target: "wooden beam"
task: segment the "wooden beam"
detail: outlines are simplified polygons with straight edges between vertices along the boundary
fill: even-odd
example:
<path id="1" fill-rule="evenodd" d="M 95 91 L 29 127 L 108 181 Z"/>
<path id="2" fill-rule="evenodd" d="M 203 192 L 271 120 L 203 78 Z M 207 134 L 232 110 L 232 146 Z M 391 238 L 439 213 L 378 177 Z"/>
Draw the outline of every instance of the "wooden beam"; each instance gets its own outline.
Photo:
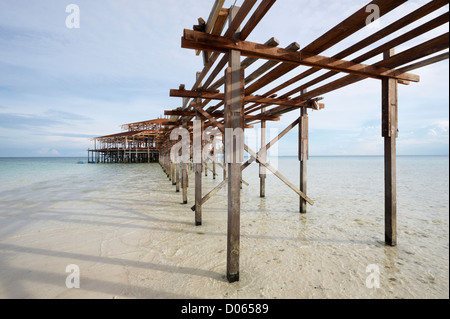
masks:
<path id="1" fill-rule="evenodd" d="M 308 107 L 307 101 L 295 101 L 287 99 L 272 98 L 256 96 L 249 95 L 244 97 L 245 103 L 250 102 L 269 105 L 279 105 L 297 107 Z M 199 91 L 179 90 L 174 89 L 170 90 L 170 97 L 178 97 L 199 98 L 212 100 L 216 100 L 225 101 L 225 94 L 221 93 L 215 93 L 204 91 Z"/>
<path id="2" fill-rule="evenodd" d="M 230 37 L 234 35 L 236 31 L 239 27 L 242 22 L 248 14 L 253 6 L 257 0 L 245 0 L 241 8 L 238 13 L 233 20 L 233 22 L 229 24 L 227 31 L 225 32 L 225 36 Z M 199 88 L 201 83 L 218 58 L 221 54 L 214 52 L 209 59 L 208 63 L 204 67 L 192 88 L 193 91 Z M 185 99 L 183 103 L 183 109 L 187 107 L 190 99 Z M 246 38 L 240 38 L 244 40 Z M 254 22 L 257 23 L 257 21 Z"/>
<path id="3" fill-rule="evenodd" d="M 250 34 L 254 29 L 256 26 L 270 9 L 272 7 L 276 0 L 262 0 L 261 4 L 258 7 L 253 14 L 249 19 L 247 23 L 243 28 L 240 34 L 241 39 L 245 40 Z"/>
<path id="4" fill-rule="evenodd" d="M 252 82 L 259 77 L 280 63 L 281 62 L 275 61 L 268 61 L 256 70 L 253 73 L 246 77 L 245 81 L 246 85 L 247 85 Z M 300 49 L 300 45 L 296 42 L 293 43 L 286 47 L 286 50 L 297 51 Z"/>
<path id="5" fill-rule="evenodd" d="M 211 32 L 212 35 L 221 35 L 227 20 L 229 12 L 229 9 L 224 9 L 223 7 L 220 11 L 213 29 Z"/>
<path id="6" fill-rule="evenodd" d="M 228 54 L 225 54 L 221 60 L 213 71 L 210 76 L 205 83 L 204 89 L 209 91 L 218 89 L 220 87 L 224 84 L 224 77 L 221 78 L 209 87 L 210 84 L 223 69 L 227 65 L 229 59 Z M 249 57 L 243 60 L 241 64 L 241 68 L 245 69 L 257 61 L 259 59 Z M 275 47 L 279 45 L 279 41 L 275 38 L 271 38 L 264 44 L 271 47 Z"/>
<path id="7" fill-rule="evenodd" d="M 286 178 L 278 171 L 269 164 L 261 159 L 261 157 L 259 156 L 246 145 L 244 145 L 245 150 L 259 163 L 263 165 L 277 177 L 282 181 L 290 188 L 294 191 L 300 196 L 304 198 L 310 205 L 314 205 L 314 202 L 305 194 L 301 191 Z"/>
<path id="8" fill-rule="evenodd" d="M 182 48 L 195 49 L 199 48 L 223 53 L 229 50 L 238 50 L 242 55 L 252 57 L 300 65 L 310 66 L 320 68 L 379 79 L 386 77 L 390 77 L 406 81 L 419 82 L 420 79 L 418 75 L 403 73 L 385 68 L 351 62 L 342 60 L 313 54 L 305 51 L 297 52 L 290 51 L 285 49 L 268 47 L 261 44 L 223 37 L 212 36 L 199 32 L 185 29 L 182 44 Z"/>
<path id="9" fill-rule="evenodd" d="M 313 54 L 318 54 L 326 50 L 363 28 L 367 25 L 366 21 L 368 16 L 367 9 L 368 5 L 376 5 L 379 9 L 380 15 L 383 16 L 401 5 L 407 2 L 407 0 L 375 0 L 366 5 L 348 18 L 343 21 L 308 45 L 304 50 Z"/>
<path id="10" fill-rule="evenodd" d="M 401 66 L 414 61 L 443 50 L 449 48 L 449 34 L 447 33 L 416 46 L 377 63 L 374 66 L 393 68 Z M 365 79 L 365 77 L 352 75 L 348 75 L 346 76 L 317 88 L 307 93 L 302 95 L 298 98 L 292 99 L 295 101 L 305 99 L 310 99 L 330 92 L 360 81 Z M 273 116 L 277 116 L 294 110 L 294 108 L 285 107 L 281 106 L 282 107 L 276 107 L 268 111 L 263 115 Z"/>
<path id="11" fill-rule="evenodd" d="M 425 60 L 409 65 L 398 70 L 402 71 L 407 72 L 411 71 L 439 62 L 449 59 L 449 51 L 445 53 L 441 54 Z"/>
<path id="12" fill-rule="evenodd" d="M 210 33 L 212 30 L 219 15 L 220 11 L 224 4 L 225 0 L 216 0 L 213 6 L 211 11 L 207 22 L 205 22 L 202 18 L 201 22 L 199 18 L 199 24 L 205 26 L 205 30 L 202 32 Z M 196 53 L 197 57 L 199 55 L 201 51 L 197 51 Z"/>

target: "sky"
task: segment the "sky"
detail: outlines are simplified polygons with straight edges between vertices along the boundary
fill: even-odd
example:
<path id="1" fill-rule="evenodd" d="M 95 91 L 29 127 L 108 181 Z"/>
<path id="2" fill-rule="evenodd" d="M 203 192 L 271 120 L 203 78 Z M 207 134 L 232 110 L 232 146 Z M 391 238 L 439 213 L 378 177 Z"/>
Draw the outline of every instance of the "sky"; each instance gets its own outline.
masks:
<path id="1" fill-rule="evenodd" d="M 165 110 L 181 107 L 182 99 L 169 97 L 169 91 L 184 83 L 188 89 L 193 85 L 196 72 L 203 70 L 202 59 L 191 50 L 180 48 L 183 29 L 191 29 L 200 16 L 207 20 L 214 0 L 95 0 L 0 0 L 0 157 L 69 156 L 86 156 L 88 147 L 94 147 L 90 138 L 120 132 L 123 124 L 159 118 Z M 383 139 L 381 135 L 381 81 L 368 79 L 335 92 L 324 95 L 325 110 L 310 112 L 310 156 L 357 155 L 383 155 Z M 449 121 L 448 60 L 413 72 L 421 76 L 421 82 L 399 87 L 399 122 L 398 155 L 449 155 Z M 275 36 L 282 48 L 296 41 L 303 47 L 367 4 L 370 0 L 278 0 L 247 40 L 262 43 Z M 380 19 L 378 26 L 367 27 L 322 54 L 330 56 L 386 26 L 405 14 L 428 2 L 427 0 L 410 0 L 407 4 Z M 281 141 L 278 147 L 278 155 L 296 155 L 298 134 L 294 130 Z M 395 49 L 399 52 L 449 31 L 447 24 Z M 68 28 L 65 21 L 71 13 L 65 11 L 69 4 L 76 4 L 80 10 L 80 28 Z M 299 115 L 297 110 L 282 117 L 281 121 L 268 124 L 274 131 L 283 129 Z M 447 6 L 389 37 L 395 37 L 449 10 Z M 279 81 L 287 80 L 306 69 L 300 66 Z M 257 93 L 261 94 L 280 83 L 276 82 Z M 255 64 L 246 71 L 251 72 L 262 64 Z M 225 7 L 231 6 L 235 0 L 226 0 Z M 367 63 L 380 61 L 380 56 Z M 244 0 L 237 0 L 237 6 Z"/>

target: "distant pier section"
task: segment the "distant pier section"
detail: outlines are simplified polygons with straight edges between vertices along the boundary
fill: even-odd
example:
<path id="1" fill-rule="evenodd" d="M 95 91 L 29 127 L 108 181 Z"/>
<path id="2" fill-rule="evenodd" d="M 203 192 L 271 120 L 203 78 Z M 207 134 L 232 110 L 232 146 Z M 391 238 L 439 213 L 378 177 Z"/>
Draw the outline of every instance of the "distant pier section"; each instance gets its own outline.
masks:
<path id="1" fill-rule="evenodd" d="M 92 164 L 97 163 L 150 163 L 159 161 L 159 145 L 162 143 L 163 135 L 165 131 L 164 126 L 168 119 L 158 119 L 121 125 L 123 132 L 115 134 L 93 138 L 94 145 L 94 149 L 88 149 L 88 162 Z"/>

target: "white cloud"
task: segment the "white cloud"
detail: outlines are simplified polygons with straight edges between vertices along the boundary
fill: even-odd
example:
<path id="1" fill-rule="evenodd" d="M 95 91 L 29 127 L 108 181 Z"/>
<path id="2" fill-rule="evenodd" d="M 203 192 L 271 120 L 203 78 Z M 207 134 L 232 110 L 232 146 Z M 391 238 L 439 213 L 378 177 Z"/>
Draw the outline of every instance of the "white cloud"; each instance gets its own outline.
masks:
<path id="1" fill-rule="evenodd" d="M 183 28 L 192 28 L 200 15 L 207 20 L 212 0 L 159 1 L 129 0 L 81 0 L 76 2 L 81 11 L 81 29 L 69 30 L 65 25 L 67 3 L 56 3 L 52 0 L 43 0 L 38 2 L 0 1 L 0 106 L 3 113 L 29 114 L 36 117 L 54 109 L 54 120 L 68 120 L 69 125 L 62 124 L 21 133 L 6 131 L 0 145 L 4 151 L 6 145 L 21 144 L 31 146 L 30 137 L 38 133 L 51 135 L 53 139 L 32 139 L 39 149 L 51 151 L 54 147 L 63 156 L 68 146 L 84 152 L 89 141 L 75 135 L 103 135 L 118 131 L 120 124 L 155 118 L 162 114 L 164 110 L 179 107 L 182 99 L 169 98 L 169 89 L 178 87 L 183 82 L 188 88 L 193 84 L 196 72 L 202 69 L 201 59 L 190 50 L 182 49 L 180 43 Z M 335 146 L 339 153 L 372 153 L 380 150 L 381 95 L 379 81 L 366 80 L 325 96 L 326 110 L 310 113 L 310 131 L 321 137 L 311 147 L 322 154 Z M 249 38 L 250 41 L 263 42 L 273 36 L 279 39 L 282 47 L 296 41 L 303 47 L 357 10 L 367 4 L 368 0 L 316 1 L 283 0 L 277 1 Z M 428 136 L 427 142 L 441 146 L 448 137 L 448 61 L 416 71 L 422 78 L 422 82 L 400 87 L 400 127 L 404 145 Z M 411 11 L 428 2 L 427 0 L 410 0 L 405 5 L 389 14 L 381 21 L 383 26 L 390 24 L 400 15 Z M 376 31 L 364 29 L 322 54 L 329 55 L 339 52 L 346 46 L 364 38 Z M 283 117 L 279 123 L 271 123 L 271 127 L 283 129 L 299 115 L 297 111 Z M 296 149 L 295 133 L 285 144 L 286 153 Z M 92 121 L 71 120 L 69 113 Z M 296 75 L 305 68 L 298 68 L 282 79 Z M 410 30 L 421 23 L 424 19 L 405 29 Z M 327 143 L 331 136 L 337 136 L 331 145 Z M 225 6 L 231 6 L 235 0 L 227 0 Z M 415 43 L 409 43 L 397 49 L 402 50 Z M 283 93 L 303 83 L 303 81 L 283 91 Z M 430 36 L 443 33 L 442 28 Z M 441 14 L 446 8 L 433 15 Z"/>
<path id="2" fill-rule="evenodd" d="M 61 155 L 59 151 L 55 149 L 43 148 L 36 152 L 41 156 L 59 156 Z"/>

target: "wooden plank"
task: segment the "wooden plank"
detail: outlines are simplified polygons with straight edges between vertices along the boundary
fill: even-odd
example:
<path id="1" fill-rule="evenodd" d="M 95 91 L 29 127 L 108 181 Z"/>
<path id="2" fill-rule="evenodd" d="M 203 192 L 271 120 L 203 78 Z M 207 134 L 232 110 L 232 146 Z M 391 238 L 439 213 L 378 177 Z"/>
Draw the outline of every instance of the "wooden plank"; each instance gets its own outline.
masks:
<path id="1" fill-rule="evenodd" d="M 276 0 L 263 0 L 253 14 L 249 19 L 247 23 L 243 28 L 240 35 L 241 39 L 246 39 L 270 9 L 272 7 Z"/>
<path id="2" fill-rule="evenodd" d="M 414 22 L 448 3 L 448 0 L 441 0 L 437 1 L 433 1 L 427 4 L 383 29 L 357 43 L 356 44 L 333 56 L 333 58 L 344 58 L 366 47 L 408 25 Z M 418 27 L 413 30 L 382 45 L 352 60 L 352 62 L 359 63 L 363 62 L 384 52 L 388 49 L 402 44 L 443 24 L 448 22 L 448 14 L 444 14 Z M 279 91 L 321 70 L 317 68 L 312 68 L 289 80 L 278 86 L 265 94 L 269 95 Z M 332 71 L 323 75 L 284 94 L 281 98 L 288 97 L 325 80 L 339 73 Z M 411 71 L 400 69 L 399 72 L 407 72 Z"/>
<path id="3" fill-rule="evenodd" d="M 213 29 L 211 32 L 212 35 L 221 35 L 227 20 L 229 12 L 229 10 L 227 9 L 222 8 L 220 11 Z"/>
<path id="4" fill-rule="evenodd" d="M 308 107 L 306 101 L 296 101 L 288 99 L 284 99 L 265 97 L 255 96 L 249 95 L 244 97 L 244 101 L 248 103 L 249 102 L 270 105 L 279 105 L 297 107 L 301 107 L 305 106 Z M 179 97 L 198 98 L 223 101 L 225 100 L 225 93 L 215 93 L 204 91 L 195 91 L 170 89 L 170 97 Z"/>
<path id="5" fill-rule="evenodd" d="M 345 22 L 338 25 L 305 48 L 305 51 L 318 54 L 324 51 L 325 47 L 321 47 L 320 40 L 326 39 L 326 43 L 331 47 L 353 33 L 365 27 L 365 24 L 359 23 L 356 29 L 348 30 L 349 26 L 356 26 L 355 24 L 351 25 L 345 25 Z M 298 66 L 286 65 L 282 64 L 279 68 L 281 68 L 267 75 L 266 79 L 261 80 L 258 84 L 247 90 L 247 94 L 250 94 L 270 83 L 277 78 L 296 68 Z M 304 72 L 299 75 L 264 94 L 263 96 L 269 96 L 321 70 L 320 69 L 314 68 Z M 378 38 L 370 36 L 367 38 L 371 40 L 356 46 L 352 47 L 352 52 L 348 51 L 344 53 L 344 51 L 332 57 L 342 59 L 351 54 L 356 52 L 370 44 L 379 40 L 385 36 L 393 33 L 393 30 L 388 30 L 382 35 L 378 33 Z M 364 7 L 345 21 L 365 20 L 367 18 L 366 7 Z M 402 2 L 393 3 L 392 1 L 393 6 L 383 6 L 383 11 L 380 11 L 380 15 L 382 16 L 402 4 Z M 409 20 L 414 19 L 418 19 L 426 14 L 424 13 L 421 17 L 416 16 L 408 16 Z M 303 89 L 299 89 L 287 97 L 299 92 Z M 435 5 L 431 5 L 431 11 L 436 9 Z M 423 11 L 427 10 L 428 14 L 430 12 L 430 8 L 426 8 Z M 338 33 L 341 34 L 339 38 L 334 35 Z M 442 2 L 442 0 L 437 1 L 431 1 L 434 2 Z M 397 28 L 401 28 L 398 24 Z M 373 4 L 379 4 L 375 3 L 370 3 Z"/>
<path id="6" fill-rule="evenodd" d="M 295 52 L 280 48 L 273 48 L 256 43 L 223 37 L 212 36 L 200 32 L 189 30 L 185 30 L 182 42 L 182 47 L 185 48 L 195 49 L 199 48 L 223 53 L 229 50 L 239 50 L 241 54 L 246 56 L 288 63 L 293 64 L 309 66 L 358 75 L 379 79 L 386 77 L 390 77 L 403 80 L 415 82 L 419 82 L 420 78 L 416 74 L 402 73 L 395 70 L 391 70 L 387 68 L 368 65 L 318 55 L 303 51 L 299 52 Z"/>
<path id="7" fill-rule="evenodd" d="M 221 190 L 221 189 L 227 185 L 228 181 L 228 179 L 224 179 L 223 181 L 207 194 L 202 198 L 201 202 L 202 206 L 204 204 Z M 195 205 L 191 207 L 191 210 L 195 211 Z"/>
<path id="8" fill-rule="evenodd" d="M 202 18 L 201 22 L 199 18 L 199 24 L 201 25 L 205 25 L 205 29 L 203 32 L 209 33 L 211 32 L 218 17 L 221 9 L 222 8 L 225 1 L 226 0 L 215 0 L 215 3 L 214 3 L 207 22 L 205 22 Z M 201 51 L 197 51 L 196 54 L 199 55 Z"/>
<path id="9" fill-rule="evenodd" d="M 399 70 L 403 72 L 407 72 L 411 71 L 439 62 L 449 59 L 449 51 L 445 53 L 441 54 L 425 60 L 409 65 L 400 69 Z"/>
<path id="10" fill-rule="evenodd" d="M 213 117 L 207 112 L 205 111 L 199 106 L 195 103 L 191 103 L 192 107 L 194 107 L 196 111 L 197 111 L 199 115 L 197 116 L 198 118 L 200 114 L 202 117 L 207 119 L 213 124 L 223 133 L 225 133 L 225 129 L 223 124 L 220 123 Z"/>
<path id="11" fill-rule="evenodd" d="M 314 205 L 314 202 L 305 194 L 301 191 L 286 178 L 278 171 L 269 164 L 264 161 L 253 151 L 246 145 L 244 145 L 245 150 L 259 163 L 263 165 L 277 177 L 282 181 L 290 188 L 294 191 L 300 196 L 304 198 L 310 205 Z"/>
<path id="12" fill-rule="evenodd" d="M 242 5 L 232 19 L 230 20 L 228 29 L 224 35 L 226 37 L 234 37 L 236 32 L 238 32 L 239 29 L 243 21 L 257 1 L 258 0 L 244 0 L 244 1 Z M 237 7 L 233 6 L 230 10 L 232 11 L 239 7 Z M 229 17 L 232 15 L 230 11 Z"/>
<path id="13" fill-rule="evenodd" d="M 238 13 L 230 24 L 224 36 L 229 37 L 233 36 L 240 25 L 245 18 L 248 14 L 253 6 L 257 0 L 245 0 L 241 8 Z M 192 88 L 193 91 L 199 88 L 201 83 L 216 61 L 220 55 L 219 53 L 215 52 L 211 55 L 207 65 L 205 65 L 203 69 Z M 183 104 L 183 109 L 187 107 L 190 99 L 186 99 Z M 245 38 L 240 38 L 243 39 Z"/>
<path id="14" fill-rule="evenodd" d="M 229 59 L 228 54 L 225 54 L 214 70 L 211 74 L 207 81 L 206 81 L 204 86 L 204 90 L 212 91 L 217 89 L 223 85 L 225 80 L 225 76 L 221 78 L 209 87 L 210 84 L 223 69 L 227 64 Z M 243 60 L 241 64 L 241 68 L 245 69 L 257 61 L 259 59 L 249 57 Z M 275 38 L 271 38 L 264 44 L 271 47 L 275 47 L 279 45 L 279 41 Z"/>
<path id="15" fill-rule="evenodd" d="M 392 68 L 398 67 L 414 61 L 443 50 L 449 47 L 448 33 L 445 34 L 418 45 L 410 49 L 404 51 L 389 58 L 374 64 L 374 66 L 378 66 Z M 344 77 L 326 84 L 311 91 L 293 100 L 310 99 L 330 92 L 360 81 L 365 79 L 365 77 L 352 75 L 348 75 Z M 277 116 L 293 110 L 293 108 L 277 107 L 266 112 L 264 115 L 271 116 Z"/>
<path id="16" fill-rule="evenodd" d="M 299 123 L 299 119 L 297 119 L 286 128 L 276 137 L 267 144 L 263 150 L 265 152 L 266 152 L 273 146 L 283 137 L 295 127 Z M 257 159 L 253 157 L 249 159 L 243 166 L 249 165 Z M 256 155 L 260 156 L 260 152 Z"/>
<path id="17" fill-rule="evenodd" d="M 211 33 L 216 22 L 223 7 L 225 0 L 216 0 L 214 4 L 211 12 L 209 16 L 208 20 L 206 24 L 206 28 L 205 32 L 207 33 Z"/>
<path id="18" fill-rule="evenodd" d="M 385 241 L 387 245 L 396 246 L 397 242 L 397 228 L 396 224 L 397 208 L 396 183 L 396 141 L 398 134 L 398 113 L 397 82 L 392 79 L 386 79 L 382 81 L 382 133 L 385 143 Z M 392 49 L 384 54 L 384 58 L 387 59 L 391 58 L 394 54 L 394 50 Z"/>
<path id="19" fill-rule="evenodd" d="M 366 26 L 366 21 L 368 16 L 367 9 L 368 5 L 374 5 L 378 6 L 381 17 L 403 4 L 407 2 L 407 0 L 375 0 L 366 5 L 348 18 L 343 21 L 308 45 L 304 50 L 313 54 L 318 54 L 333 46 Z"/>
<path id="20" fill-rule="evenodd" d="M 201 158 L 194 163 L 195 179 L 195 225 L 197 226 L 201 226 L 202 224 L 202 206 L 201 202 L 202 196 L 202 162 Z M 204 127 L 204 123 L 202 120 L 201 123 L 200 132 L 195 133 L 200 135 L 200 139 L 203 134 Z M 201 155 L 202 148 L 201 146 L 202 144 L 201 139 L 200 142 L 200 151 L 199 149 Z"/>
<path id="21" fill-rule="evenodd" d="M 382 61 L 376 64 L 388 67 L 398 67 L 438 52 L 449 48 L 449 32 L 448 32 L 440 36 L 434 38 L 421 44 L 393 56 L 385 61 Z"/>
<path id="22" fill-rule="evenodd" d="M 247 86 L 249 84 L 262 75 L 267 72 L 281 62 L 275 61 L 268 61 L 256 70 L 253 73 L 246 77 L 245 82 Z M 300 49 L 300 45 L 296 42 L 293 43 L 286 47 L 286 50 L 297 51 Z"/>
<path id="23" fill-rule="evenodd" d="M 225 0 L 216 0 L 210 15 L 206 24 L 206 27 L 204 32 L 213 34 L 214 35 L 220 35 L 225 25 L 228 15 L 229 10 L 223 10 L 222 8 Z M 203 51 L 204 58 L 204 62 L 205 66 L 208 63 L 211 53 L 207 51 Z"/>
<path id="24" fill-rule="evenodd" d="M 199 152 L 198 154 L 194 154 L 194 160 L 195 182 L 195 226 L 202 226 L 202 207 L 201 203 L 202 195 L 202 176 L 203 158 L 202 160 L 203 143 L 202 139 L 204 130 L 204 122 L 202 120 L 199 128 L 194 125 L 193 140 L 194 138 L 194 152 Z M 201 104 L 201 98 L 197 98 L 195 102 Z M 200 73 L 197 73 L 197 78 L 200 78 Z M 197 116 L 198 119 L 198 113 Z"/>

